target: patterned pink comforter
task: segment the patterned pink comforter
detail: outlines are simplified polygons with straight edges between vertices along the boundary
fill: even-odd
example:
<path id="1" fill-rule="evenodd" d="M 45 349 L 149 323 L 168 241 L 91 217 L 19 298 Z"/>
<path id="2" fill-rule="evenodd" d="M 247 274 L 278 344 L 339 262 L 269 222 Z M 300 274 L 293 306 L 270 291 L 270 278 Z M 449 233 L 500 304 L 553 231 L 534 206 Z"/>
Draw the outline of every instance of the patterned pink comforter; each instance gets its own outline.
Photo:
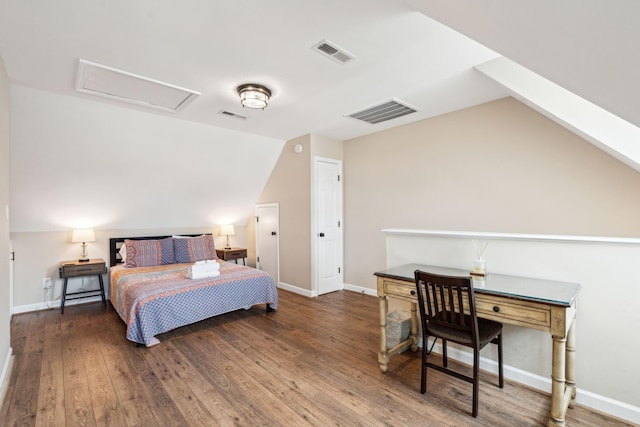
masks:
<path id="1" fill-rule="evenodd" d="M 277 310 L 278 300 L 277 288 L 271 276 L 260 270 L 222 261 L 220 268 L 220 275 L 212 278 L 188 279 L 187 274 L 192 264 L 175 264 L 150 267 L 126 268 L 122 265 L 111 267 L 110 280 L 110 299 L 117 312 L 127 325 L 127 339 L 150 346 L 160 343 L 155 335 L 217 315 L 240 309 L 247 309 L 256 304 L 266 303 Z"/>

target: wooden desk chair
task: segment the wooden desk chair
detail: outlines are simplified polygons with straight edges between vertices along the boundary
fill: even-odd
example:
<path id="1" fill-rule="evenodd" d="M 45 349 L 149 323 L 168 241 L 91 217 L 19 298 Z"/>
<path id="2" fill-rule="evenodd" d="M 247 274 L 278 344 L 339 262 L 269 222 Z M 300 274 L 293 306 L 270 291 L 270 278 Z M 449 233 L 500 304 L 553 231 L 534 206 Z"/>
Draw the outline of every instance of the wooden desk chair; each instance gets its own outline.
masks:
<path id="1" fill-rule="evenodd" d="M 427 367 L 433 368 L 473 384 L 473 401 L 472 416 L 477 418 L 478 410 L 479 364 L 479 351 L 489 343 L 497 344 L 498 348 L 499 368 L 499 385 L 502 389 L 504 385 L 503 375 L 502 324 L 494 321 L 476 317 L 475 302 L 471 278 L 467 277 L 443 276 L 415 270 L 415 278 L 421 317 L 423 336 L 421 380 L 421 393 L 426 393 L 426 379 Z M 473 370 L 473 377 L 468 376 L 447 368 L 447 341 L 451 341 L 461 345 L 473 348 L 474 355 Z M 428 362 L 427 336 L 441 338 L 443 353 L 443 366 L 438 365 Z M 468 314 L 464 313 L 464 306 L 468 307 Z"/>

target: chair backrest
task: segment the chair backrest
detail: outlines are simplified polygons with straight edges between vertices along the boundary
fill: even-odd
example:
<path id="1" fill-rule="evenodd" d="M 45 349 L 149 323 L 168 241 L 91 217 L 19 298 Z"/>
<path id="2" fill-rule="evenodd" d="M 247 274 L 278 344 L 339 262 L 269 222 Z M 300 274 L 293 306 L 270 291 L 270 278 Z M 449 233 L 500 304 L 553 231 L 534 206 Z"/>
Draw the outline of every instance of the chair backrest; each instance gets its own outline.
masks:
<path id="1" fill-rule="evenodd" d="M 438 275 L 422 271 L 416 269 L 415 278 L 422 323 L 423 331 L 428 331 L 428 325 L 438 326 L 456 330 L 465 335 L 475 344 L 479 342 L 477 320 L 474 295 L 471 277 L 451 276 Z M 465 314 L 465 308 L 469 311 Z"/>

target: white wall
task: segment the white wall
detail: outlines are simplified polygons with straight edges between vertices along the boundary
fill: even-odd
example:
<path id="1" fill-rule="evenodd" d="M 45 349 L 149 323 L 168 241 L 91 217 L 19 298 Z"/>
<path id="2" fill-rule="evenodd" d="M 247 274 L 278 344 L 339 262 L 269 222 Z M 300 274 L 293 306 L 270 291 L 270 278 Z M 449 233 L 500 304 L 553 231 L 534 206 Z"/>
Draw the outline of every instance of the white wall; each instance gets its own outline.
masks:
<path id="1" fill-rule="evenodd" d="M 577 402 L 626 419 L 640 424 L 640 365 L 636 362 L 640 344 L 630 338 L 630 330 L 640 323 L 640 312 L 635 305 L 640 293 L 637 265 L 640 258 L 640 239 L 592 238 L 578 240 L 577 236 L 528 236 L 504 235 L 498 238 L 484 237 L 488 244 L 483 257 L 487 260 L 487 273 L 521 276 L 581 284 L 582 288 L 578 296 L 576 324 L 576 378 L 578 389 Z M 398 230 L 386 233 L 387 268 L 409 263 L 443 266 L 470 270 L 476 256 L 471 237 L 465 237 L 463 233 L 444 233 L 438 236 L 420 231 Z M 550 392 L 551 358 L 551 334 L 544 332 L 505 324 L 504 335 L 504 360 L 506 376 Z M 483 351 L 482 356 L 496 358 L 492 351 Z"/>
<path id="2" fill-rule="evenodd" d="M 53 231 L 49 232 L 17 232 L 11 233 L 13 248 L 15 254 L 14 269 L 14 313 L 43 309 L 50 307 L 59 307 L 63 280 L 59 276 L 60 262 L 78 259 L 81 251 L 80 243 L 71 243 L 72 231 Z M 220 236 L 218 227 L 186 228 L 172 228 L 164 227 L 157 229 L 99 229 L 95 231 L 96 242 L 87 243 L 87 250 L 90 258 L 102 258 L 109 263 L 109 238 L 118 237 L 153 236 L 162 235 L 212 233 L 217 248 L 225 247 L 226 237 Z M 82 286 L 85 289 L 98 289 L 98 279 L 94 276 L 82 278 L 70 278 L 68 282 L 68 292 L 74 292 Z M 236 235 L 230 237 L 230 243 L 235 247 L 246 247 L 247 238 L 245 225 L 235 226 Z M 47 292 L 42 287 L 42 280 L 45 276 L 52 278 L 52 288 Z M 89 298 L 69 302 L 69 304 L 88 302 L 93 300 Z M 108 273 L 104 278 L 108 291 L 109 277 Z"/>
<path id="3" fill-rule="evenodd" d="M 10 279 L 8 255 L 9 251 L 9 220 L 6 216 L 5 208 L 9 206 L 9 149 L 10 145 L 9 116 L 9 81 L 2 58 L 0 56 L 0 404 L 9 380 L 9 369 L 12 351 L 10 344 Z"/>
<path id="4" fill-rule="evenodd" d="M 179 120 L 179 115 L 157 115 L 78 98 L 59 95 L 13 85 L 11 89 L 11 194 L 13 218 L 11 232 L 66 230 L 87 227 L 133 229 L 172 227 L 196 227 L 230 223 L 244 225 L 280 154 L 284 141 Z"/>

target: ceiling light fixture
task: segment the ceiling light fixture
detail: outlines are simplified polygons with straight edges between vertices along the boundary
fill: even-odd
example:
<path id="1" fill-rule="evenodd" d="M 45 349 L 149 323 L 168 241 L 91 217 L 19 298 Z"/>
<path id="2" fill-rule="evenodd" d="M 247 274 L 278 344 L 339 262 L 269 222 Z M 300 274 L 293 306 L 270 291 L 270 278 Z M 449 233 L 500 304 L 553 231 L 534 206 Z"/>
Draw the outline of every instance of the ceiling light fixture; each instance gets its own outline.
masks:
<path id="1" fill-rule="evenodd" d="M 271 96 L 271 90 L 266 87 L 259 84 L 251 83 L 249 84 L 244 84 L 237 87 L 237 91 L 240 97 L 241 103 L 244 107 L 255 109 L 265 109 Z"/>

